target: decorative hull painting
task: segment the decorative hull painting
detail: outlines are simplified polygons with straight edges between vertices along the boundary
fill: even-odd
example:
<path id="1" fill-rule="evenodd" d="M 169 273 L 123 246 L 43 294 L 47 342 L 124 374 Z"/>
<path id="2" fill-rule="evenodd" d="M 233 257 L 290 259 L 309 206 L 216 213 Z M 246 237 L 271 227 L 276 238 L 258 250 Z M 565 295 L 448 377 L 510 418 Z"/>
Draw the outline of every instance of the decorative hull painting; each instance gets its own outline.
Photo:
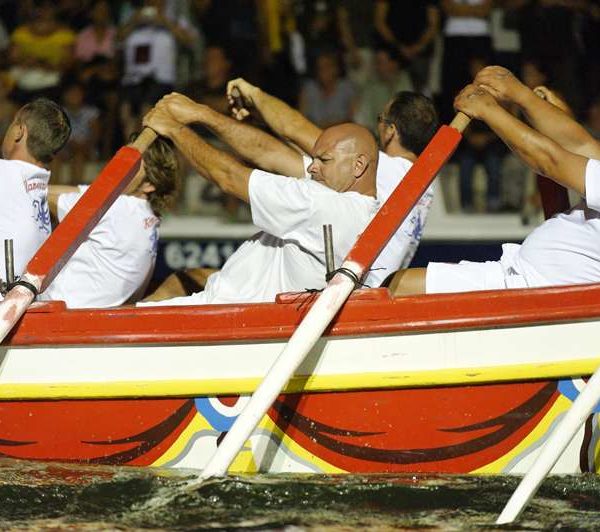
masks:
<path id="1" fill-rule="evenodd" d="M 498 473 L 508 470 L 542 441 L 553 422 L 566 410 L 577 391 L 575 380 L 416 389 L 281 395 L 232 467 L 234 471 L 254 472 L 258 469 L 276 472 L 309 471 L 338 472 L 434 472 L 457 473 L 477 472 Z M 246 398 L 200 398 L 186 399 L 1 402 L 0 407 L 0 454 L 5 457 L 87 463 L 187 467 L 203 467 L 245 402 Z M 576 463 L 585 471 L 589 466 L 587 457 L 594 454 L 590 421 L 578 444 Z"/>

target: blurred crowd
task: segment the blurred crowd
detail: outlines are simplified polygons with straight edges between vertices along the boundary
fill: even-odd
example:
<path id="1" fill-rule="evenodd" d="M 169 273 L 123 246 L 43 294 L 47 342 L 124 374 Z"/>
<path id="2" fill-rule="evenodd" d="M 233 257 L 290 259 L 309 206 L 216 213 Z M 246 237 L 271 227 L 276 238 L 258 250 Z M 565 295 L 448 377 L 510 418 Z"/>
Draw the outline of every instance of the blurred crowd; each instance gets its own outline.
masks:
<path id="1" fill-rule="evenodd" d="M 600 0 L 149 0 L 127 1 L 91 0 L 0 0 L 0 133 L 4 132 L 17 106 L 38 96 L 47 96 L 65 105 L 74 129 L 70 142 L 53 169 L 54 183 L 81 183 L 91 162 L 105 160 L 140 127 L 140 118 L 161 96 L 176 90 L 227 113 L 225 90 L 227 80 L 240 76 L 294 105 L 320 127 L 354 120 L 376 131 L 378 113 L 393 94 L 401 90 L 415 90 L 435 99 L 443 121 L 451 120 L 453 96 L 486 64 L 499 64 L 509 68 L 530 86 L 547 85 L 564 97 L 577 117 L 600 137 Z M 474 124 L 454 159 L 459 185 L 459 205 L 466 211 L 521 210 L 528 199 L 521 182 L 511 188 L 511 179 L 518 171 L 508 159 L 506 149 L 489 129 Z M 209 186 L 188 186 L 180 208 L 195 211 L 199 201 L 223 203 L 230 217 L 236 218 L 240 205 L 211 191 Z M 485 203 L 475 205 L 473 177 L 477 171 L 485 177 Z"/>

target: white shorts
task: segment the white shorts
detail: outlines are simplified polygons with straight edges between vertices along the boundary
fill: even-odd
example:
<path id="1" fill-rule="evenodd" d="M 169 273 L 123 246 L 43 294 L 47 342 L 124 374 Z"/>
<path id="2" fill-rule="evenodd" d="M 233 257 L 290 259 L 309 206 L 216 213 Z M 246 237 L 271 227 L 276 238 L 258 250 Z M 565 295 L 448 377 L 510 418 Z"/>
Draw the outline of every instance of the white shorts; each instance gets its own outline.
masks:
<path id="1" fill-rule="evenodd" d="M 500 261 L 475 262 L 467 261 L 462 261 L 458 264 L 446 263 L 429 263 L 426 272 L 426 294 L 478 291 L 485 290 L 497 290 L 511 288 L 527 288 L 527 283 L 522 276 L 511 269 L 507 272 Z"/>

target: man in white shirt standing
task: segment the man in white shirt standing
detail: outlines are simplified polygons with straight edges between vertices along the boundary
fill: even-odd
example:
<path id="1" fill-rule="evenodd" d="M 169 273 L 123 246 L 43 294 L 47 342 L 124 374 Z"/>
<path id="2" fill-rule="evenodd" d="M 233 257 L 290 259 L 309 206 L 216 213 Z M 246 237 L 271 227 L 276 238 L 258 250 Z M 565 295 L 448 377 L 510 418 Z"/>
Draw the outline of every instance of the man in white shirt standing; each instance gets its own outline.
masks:
<path id="1" fill-rule="evenodd" d="M 21 108 L 16 114 L 4 137 L 2 144 L 2 159 L 0 163 L 0 267 L 3 273 L 5 261 L 3 239 L 13 239 L 14 253 L 14 271 L 16 276 L 20 276 L 24 271 L 29 261 L 51 232 L 50 215 L 48 208 L 47 195 L 50 173 L 48 168 L 54 157 L 66 143 L 71 131 L 70 123 L 63 109 L 52 101 L 45 99 L 37 99 Z"/>
<path id="2" fill-rule="evenodd" d="M 500 260 L 481 263 L 463 261 L 458 264 L 430 263 L 426 269 L 411 269 L 398 271 L 390 287 L 396 295 L 519 288 L 592 283 L 600 282 L 600 143 L 566 113 L 538 96 L 519 81 L 507 70 L 501 67 L 487 67 L 477 75 L 472 85 L 468 85 L 456 98 L 454 107 L 473 118 L 484 121 L 535 173 L 546 176 L 580 194 L 584 199 L 570 210 L 546 221 L 529 235 L 521 245 L 505 244 Z M 517 105 L 533 127 L 528 126 L 512 115 L 501 105 L 508 102 Z"/>
<path id="3" fill-rule="evenodd" d="M 375 140 L 366 128 L 352 124 L 344 124 L 329 128 L 320 135 L 313 149 L 315 156 L 309 168 L 312 179 L 297 179 L 247 167 L 231 156 L 209 145 L 170 113 L 166 101 L 162 101 L 145 117 L 144 124 L 172 140 L 180 151 L 201 174 L 214 182 L 224 191 L 250 203 L 253 222 L 262 231 L 247 241 L 231 256 L 222 269 L 209 277 L 204 290 L 191 296 L 165 300 L 151 304 L 168 305 L 273 301 L 277 293 L 325 287 L 325 252 L 321 229 L 324 224 L 334 224 L 338 228 L 334 242 L 334 255 L 339 265 L 376 211 L 376 190 L 377 148 Z"/>
<path id="4" fill-rule="evenodd" d="M 169 208 L 177 193 L 179 186 L 178 163 L 172 144 L 160 137 L 144 152 L 140 169 L 129 188 L 117 199 L 45 291 L 39 298 L 43 300 L 63 300 L 69 308 L 111 307 L 138 300 L 142 295 L 153 272 L 156 258 L 160 220 L 162 213 Z M 50 186 L 48 197 L 51 212 L 60 222 L 83 195 L 87 187 Z"/>

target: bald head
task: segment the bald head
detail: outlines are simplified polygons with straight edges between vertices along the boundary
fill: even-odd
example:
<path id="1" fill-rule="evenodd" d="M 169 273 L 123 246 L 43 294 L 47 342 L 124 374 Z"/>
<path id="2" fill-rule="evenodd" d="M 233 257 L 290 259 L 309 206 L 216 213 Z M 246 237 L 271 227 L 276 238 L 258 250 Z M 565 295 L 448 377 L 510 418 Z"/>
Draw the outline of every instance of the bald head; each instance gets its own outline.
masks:
<path id="1" fill-rule="evenodd" d="M 313 149 L 314 160 L 308 169 L 313 179 L 339 192 L 354 191 L 364 194 L 375 196 L 375 179 L 377 167 L 378 155 L 377 142 L 371 133 L 365 128 L 356 124 L 345 123 L 325 129 L 317 140 Z"/>

